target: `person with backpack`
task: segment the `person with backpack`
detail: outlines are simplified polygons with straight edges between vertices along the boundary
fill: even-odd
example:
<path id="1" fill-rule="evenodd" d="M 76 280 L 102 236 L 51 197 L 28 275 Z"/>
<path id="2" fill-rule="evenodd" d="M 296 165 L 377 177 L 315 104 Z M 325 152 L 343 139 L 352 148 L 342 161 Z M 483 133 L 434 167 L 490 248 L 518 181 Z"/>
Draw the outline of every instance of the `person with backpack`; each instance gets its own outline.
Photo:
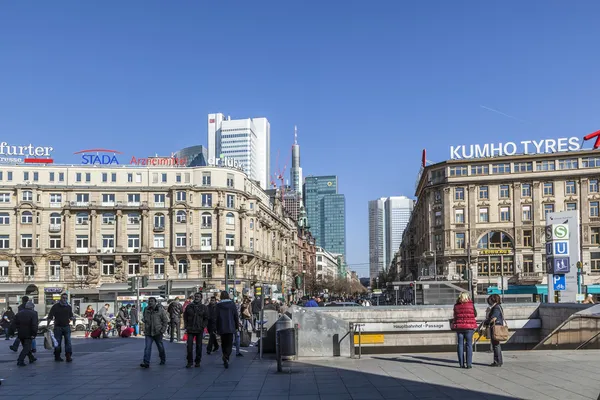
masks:
<path id="1" fill-rule="evenodd" d="M 204 330 L 208 323 L 208 310 L 206 306 L 202 304 L 202 294 L 197 292 L 194 296 L 194 301 L 186 306 L 183 317 L 184 323 L 184 328 L 187 335 L 187 363 L 186 368 L 191 368 L 194 359 L 193 355 L 194 339 L 196 342 L 196 348 L 195 367 L 200 367 L 202 355 L 202 343 Z"/>
<path id="2" fill-rule="evenodd" d="M 176 334 L 176 340 L 179 342 L 181 338 L 181 331 L 180 327 L 181 323 L 181 317 L 183 313 L 183 308 L 177 297 L 175 300 L 170 303 L 167 310 L 169 315 L 170 321 L 170 342 L 173 343 Z"/>
<path id="3" fill-rule="evenodd" d="M 16 314 L 10 328 L 12 332 L 17 329 L 19 339 L 22 346 L 22 350 L 18 357 L 17 364 L 19 366 L 25 366 L 24 360 L 27 356 L 30 364 L 34 363 L 37 359 L 33 356 L 32 349 L 32 342 L 36 339 L 38 328 L 38 315 L 32 302 L 28 301 L 24 308 Z"/>

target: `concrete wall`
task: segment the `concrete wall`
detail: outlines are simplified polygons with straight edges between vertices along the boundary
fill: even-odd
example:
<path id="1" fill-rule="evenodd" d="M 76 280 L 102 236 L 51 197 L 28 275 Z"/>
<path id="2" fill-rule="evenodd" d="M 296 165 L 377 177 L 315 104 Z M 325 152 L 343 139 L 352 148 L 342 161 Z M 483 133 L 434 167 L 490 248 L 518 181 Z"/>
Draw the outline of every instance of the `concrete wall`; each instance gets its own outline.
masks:
<path id="1" fill-rule="evenodd" d="M 300 357 L 311 357 L 350 356 L 352 335 L 347 335 L 350 323 L 421 322 L 446 322 L 453 317 L 453 305 L 433 306 L 368 307 L 324 308 L 311 308 L 291 307 L 292 322 L 299 324 L 298 340 L 299 346 L 298 353 Z M 388 352 L 433 351 L 443 351 L 454 350 L 456 343 L 456 334 L 448 329 L 447 331 L 385 332 L 383 344 L 362 344 L 364 353 Z M 506 320 L 515 320 L 538 319 L 537 304 L 527 304 L 503 305 Z M 511 337 L 508 342 L 509 346 L 531 348 L 540 341 L 539 329 L 520 329 L 511 331 Z M 486 307 L 477 305 L 478 322 L 484 321 Z"/>
<path id="2" fill-rule="evenodd" d="M 541 339 L 543 339 L 573 314 L 579 311 L 589 308 L 592 305 L 572 303 L 543 303 L 539 305 L 538 313 L 542 323 L 541 335 Z"/>

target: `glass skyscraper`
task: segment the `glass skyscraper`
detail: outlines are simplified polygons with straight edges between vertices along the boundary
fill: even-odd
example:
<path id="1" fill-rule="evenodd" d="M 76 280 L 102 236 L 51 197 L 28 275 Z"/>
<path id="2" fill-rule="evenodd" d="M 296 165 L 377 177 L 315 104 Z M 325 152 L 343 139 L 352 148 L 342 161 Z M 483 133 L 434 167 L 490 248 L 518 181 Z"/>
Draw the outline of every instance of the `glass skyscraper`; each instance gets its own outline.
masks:
<path id="1" fill-rule="evenodd" d="M 338 194 L 338 183 L 337 176 L 310 176 L 305 178 L 303 195 L 305 208 L 311 233 L 316 240 L 317 246 L 321 247 L 332 253 L 337 253 L 341 254 L 345 257 L 346 253 L 345 196 L 342 194 Z"/>

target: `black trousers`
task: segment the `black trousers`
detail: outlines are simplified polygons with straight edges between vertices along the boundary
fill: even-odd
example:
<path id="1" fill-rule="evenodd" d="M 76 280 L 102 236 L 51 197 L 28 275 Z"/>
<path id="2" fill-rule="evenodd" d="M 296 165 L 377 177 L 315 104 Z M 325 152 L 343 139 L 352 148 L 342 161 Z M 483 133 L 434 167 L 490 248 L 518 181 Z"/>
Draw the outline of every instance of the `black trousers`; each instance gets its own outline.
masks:
<path id="1" fill-rule="evenodd" d="M 229 361 L 232 352 L 234 335 L 233 333 L 229 334 L 221 334 L 222 356 L 223 360 L 225 361 Z"/>
<path id="2" fill-rule="evenodd" d="M 188 363 L 192 363 L 194 359 L 193 355 L 194 343 L 194 338 L 196 341 L 196 353 L 195 362 L 200 364 L 202 355 L 202 347 L 203 333 L 191 333 L 187 332 L 187 359 Z"/>
<path id="3" fill-rule="evenodd" d="M 173 321 L 171 322 L 170 323 L 170 341 L 173 342 L 175 333 L 176 333 L 176 337 L 177 341 L 181 340 L 180 327 L 180 321 Z"/>
<path id="4" fill-rule="evenodd" d="M 31 338 L 27 338 L 25 339 L 20 339 L 20 341 L 22 345 L 22 349 L 18 357 L 18 362 L 23 364 L 25 357 L 29 357 L 30 364 L 34 358 L 34 357 L 31 351 L 32 349 L 32 340 Z"/>
<path id="5" fill-rule="evenodd" d="M 219 346 L 217 340 L 217 336 L 215 331 L 209 330 L 209 341 L 207 347 L 207 352 L 211 352 L 217 350 Z"/>

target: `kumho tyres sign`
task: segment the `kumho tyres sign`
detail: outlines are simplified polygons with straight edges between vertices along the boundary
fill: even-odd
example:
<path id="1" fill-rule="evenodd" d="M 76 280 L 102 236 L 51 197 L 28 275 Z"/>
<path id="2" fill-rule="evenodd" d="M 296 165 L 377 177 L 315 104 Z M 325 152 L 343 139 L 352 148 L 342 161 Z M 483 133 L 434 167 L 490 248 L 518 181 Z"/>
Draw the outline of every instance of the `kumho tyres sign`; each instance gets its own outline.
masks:
<path id="1" fill-rule="evenodd" d="M 575 151 L 581 149 L 582 143 L 578 137 L 535 140 L 526 140 L 519 142 L 493 143 L 489 143 L 481 145 L 477 144 L 465 145 L 456 145 L 450 147 L 450 159 L 463 159 L 486 158 L 504 156 L 509 156 L 519 154 L 536 154 Z"/>

